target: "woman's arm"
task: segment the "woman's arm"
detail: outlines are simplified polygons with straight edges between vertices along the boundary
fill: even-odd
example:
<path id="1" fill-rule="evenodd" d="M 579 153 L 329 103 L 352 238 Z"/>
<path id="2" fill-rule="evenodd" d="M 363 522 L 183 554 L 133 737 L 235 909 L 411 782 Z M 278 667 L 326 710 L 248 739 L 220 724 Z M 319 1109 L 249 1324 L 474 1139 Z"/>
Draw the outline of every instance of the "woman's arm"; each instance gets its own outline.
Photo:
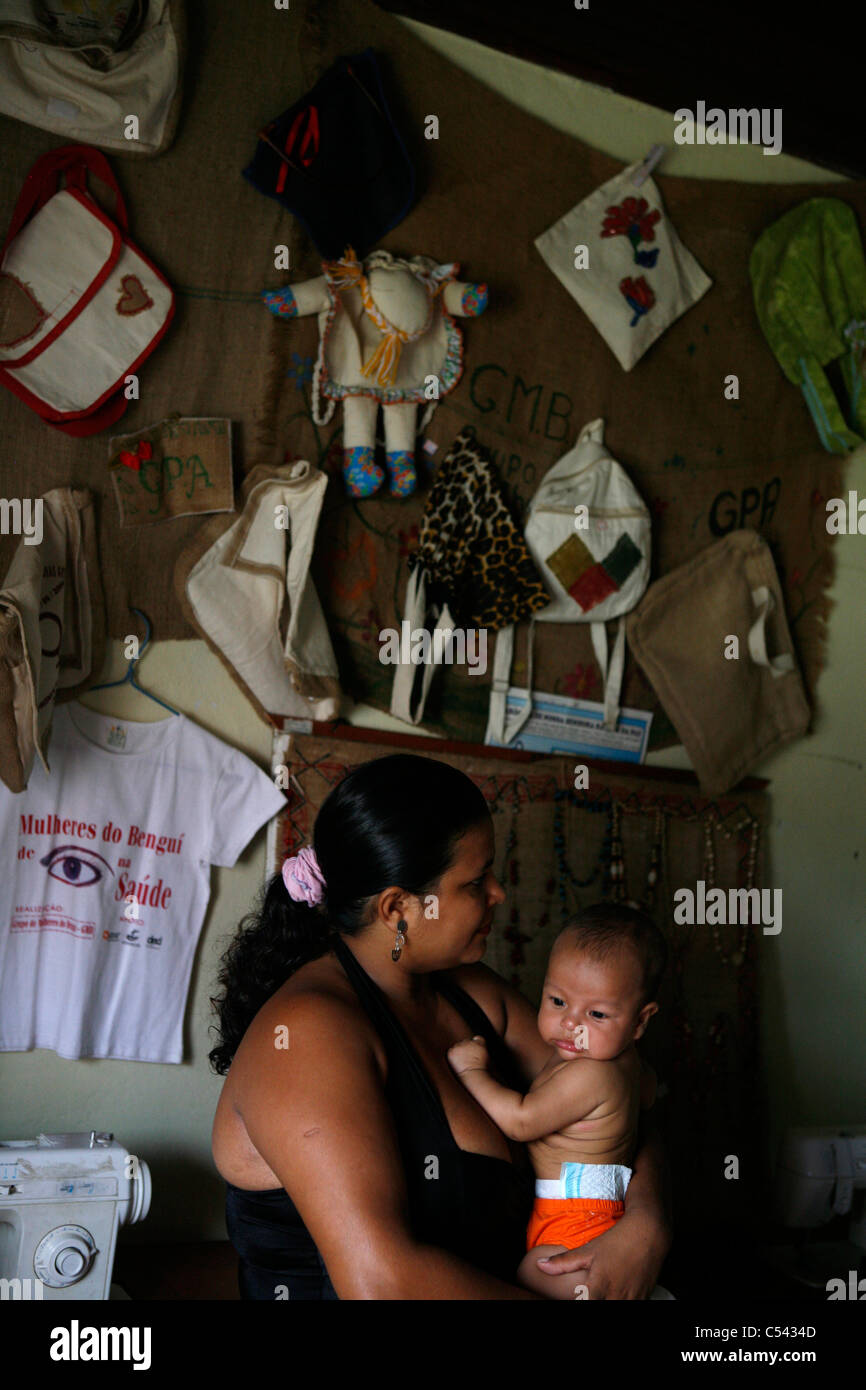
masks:
<path id="1" fill-rule="evenodd" d="M 535 1297 L 530 1292 L 487 1275 L 444 1250 L 418 1242 L 410 1232 L 403 1165 L 371 1033 L 352 1006 L 326 993 L 310 993 L 271 1000 L 253 1022 L 236 1057 L 238 1108 L 253 1144 L 289 1193 L 326 1266 L 339 1299 L 510 1300 Z M 288 1031 L 289 1047 L 274 1046 L 282 1024 Z"/>

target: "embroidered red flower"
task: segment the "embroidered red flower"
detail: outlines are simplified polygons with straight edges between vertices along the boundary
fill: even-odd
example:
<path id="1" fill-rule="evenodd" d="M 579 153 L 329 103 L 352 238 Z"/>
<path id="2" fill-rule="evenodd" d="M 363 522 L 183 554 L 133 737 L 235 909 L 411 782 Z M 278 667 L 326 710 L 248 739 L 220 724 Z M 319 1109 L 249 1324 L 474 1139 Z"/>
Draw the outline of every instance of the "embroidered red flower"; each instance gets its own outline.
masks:
<path id="1" fill-rule="evenodd" d="M 375 546 L 367 533 L 363 532 L 345 547 L 333 549 L 334 565 L 330 575 L 331 592 L 345 604 L 357 603 L 365 593 L 373 590 L 378 578 L 378 560 Z M 372 608 L 366 617 L 368 626 L 377 620 Z"/>
<path id="2" fill-rule="evenodd" d="M 634 326 L 642 316 L 648 312 L 656 302 L 654 293 L 643 276 L 636 279 L 626 276 L 620 283 L 620 289 L 634 313 L 630 326 Z"/>
<path id="3" fill-rule="evenodd" d="M 647 199 L 632 197 L 624 198 L 621 204 L 608 207 L 600 235 L 604 238 L 622 235 L 628 238 L 633 248 L 635 264 L 651 268 L 655 266 L 659 253 L 658 247 L 651 251 L 638 251 L 641 241 L 650 242 L 655 240 L 655 226 L 662 216 L 659 210 L 648 211 Z"/>
<path id="4" fill-rule="evenodd" d="M 648 211 L 648 201 L 643 198 L 627 197 L 621 204 L 608 207 L 601 235 L 607 237 L 618 235 L 626 235 L 633 240 L 633 233 L 637 233 L 636 241 L 654 241 L 655 235 L 654 228 L 661 215 L 659 210 Z"/>

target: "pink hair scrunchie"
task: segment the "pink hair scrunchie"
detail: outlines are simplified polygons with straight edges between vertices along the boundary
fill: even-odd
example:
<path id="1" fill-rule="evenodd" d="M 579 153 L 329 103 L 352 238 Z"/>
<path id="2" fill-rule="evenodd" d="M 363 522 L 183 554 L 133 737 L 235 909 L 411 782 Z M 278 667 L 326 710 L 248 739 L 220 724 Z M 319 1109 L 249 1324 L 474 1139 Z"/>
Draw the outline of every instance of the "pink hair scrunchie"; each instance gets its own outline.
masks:
<path id="1" fill-rule="evenodd" d="M 296 855 L 285 860 L 282 867 L 282 877 L 290 897 L 297 902 L 304 902 L 309 906 L 318 905 L 323 900 L 325 884 L 314 850 L 310 848 L 304 848 Z"/>

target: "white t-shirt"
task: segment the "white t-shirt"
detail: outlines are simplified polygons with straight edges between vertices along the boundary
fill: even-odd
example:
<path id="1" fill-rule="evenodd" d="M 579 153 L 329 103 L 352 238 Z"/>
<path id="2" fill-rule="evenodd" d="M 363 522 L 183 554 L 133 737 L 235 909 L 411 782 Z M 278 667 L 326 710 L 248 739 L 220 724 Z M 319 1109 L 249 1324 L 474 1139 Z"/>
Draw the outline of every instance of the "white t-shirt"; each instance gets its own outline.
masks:
<path id="1" fill-rule="evenodd" d="M 37 761 L 25 792 L 14 794 L 0 783 L 0 843 L 4 848 L 0 885 L 0 1051 L 51 1048 L 64 1058 L 99 1057 L 174 1063 L 183 1061 L 182 1023 L 193 958 L 209 897 L 210 864 L 231 867 L 256 831 L 286 803 L 280 790 L 250 759 L 181 715 L 152 723 L 112 719 L 74 702 L 56 707 L 49 751 L 50 777 Z"/>

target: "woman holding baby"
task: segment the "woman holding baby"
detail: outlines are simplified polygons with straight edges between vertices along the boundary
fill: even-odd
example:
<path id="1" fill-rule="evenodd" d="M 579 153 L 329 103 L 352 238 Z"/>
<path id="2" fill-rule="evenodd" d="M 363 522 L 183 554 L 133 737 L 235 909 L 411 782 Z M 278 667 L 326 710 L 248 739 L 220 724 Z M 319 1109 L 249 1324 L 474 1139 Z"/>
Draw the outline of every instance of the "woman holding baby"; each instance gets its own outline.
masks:
<path id="1" fill-rule="evenodd" d="M 226 1077 L 213 1126 L 214 1163 L 227 1184 L 227 1225 L 240 1259 L 241 1296 L 249 1299 L 512 1300 L 545 1298 L 641 1299 L 652 1292 L 670 1240 L 662 1198 L 662 1161 L 658 1139 L 641 1123 L 620 1218 L 599 1237 L 540 1266 L 544 1294 L 517 1282 L 536 1188 L 529 1156 L 509 1115 L 499 1124 L 488 1114 L 485 1086 L 496 1084 L 496 1101 L 552 1119 L 573 1075 L 585 1089 L 588 1067 L 614 1085 L 601 1060 L 570 1061 L 567 1040 L 560 1057 L 528 1001 L 482 963 L 495 909 L 506 897 L 493 874 L 494 830 L 484 797 L 466 775 L 433 758 L 399 754 L 358 765 L 333 789 L 316 818 L 312 848 L 292 857 L 269 884 L 260 913 L 245 922 L 224 958 L 217 1004 L 220 1037 L 210 1061 Z M 628 1079 L 641 1080 L 629 1059 L 630 1033 L 615 1061 L 620 1111 L 608 1097 L 594 1113 L 608 1117 L 593 1138 L 602 1160 L 626 1156 L 615 1115 L 637 1122 Z M 589 964 L 559 955 L 562 993 L 562 1039 L 572 1039 L 579 991 L 602 988 L 604 976 L 586 977 Z M 549 1092 L 525 1094 L 550 1075 Z M 539 1256 L 562 1244 L 539 1245 Z"/>

